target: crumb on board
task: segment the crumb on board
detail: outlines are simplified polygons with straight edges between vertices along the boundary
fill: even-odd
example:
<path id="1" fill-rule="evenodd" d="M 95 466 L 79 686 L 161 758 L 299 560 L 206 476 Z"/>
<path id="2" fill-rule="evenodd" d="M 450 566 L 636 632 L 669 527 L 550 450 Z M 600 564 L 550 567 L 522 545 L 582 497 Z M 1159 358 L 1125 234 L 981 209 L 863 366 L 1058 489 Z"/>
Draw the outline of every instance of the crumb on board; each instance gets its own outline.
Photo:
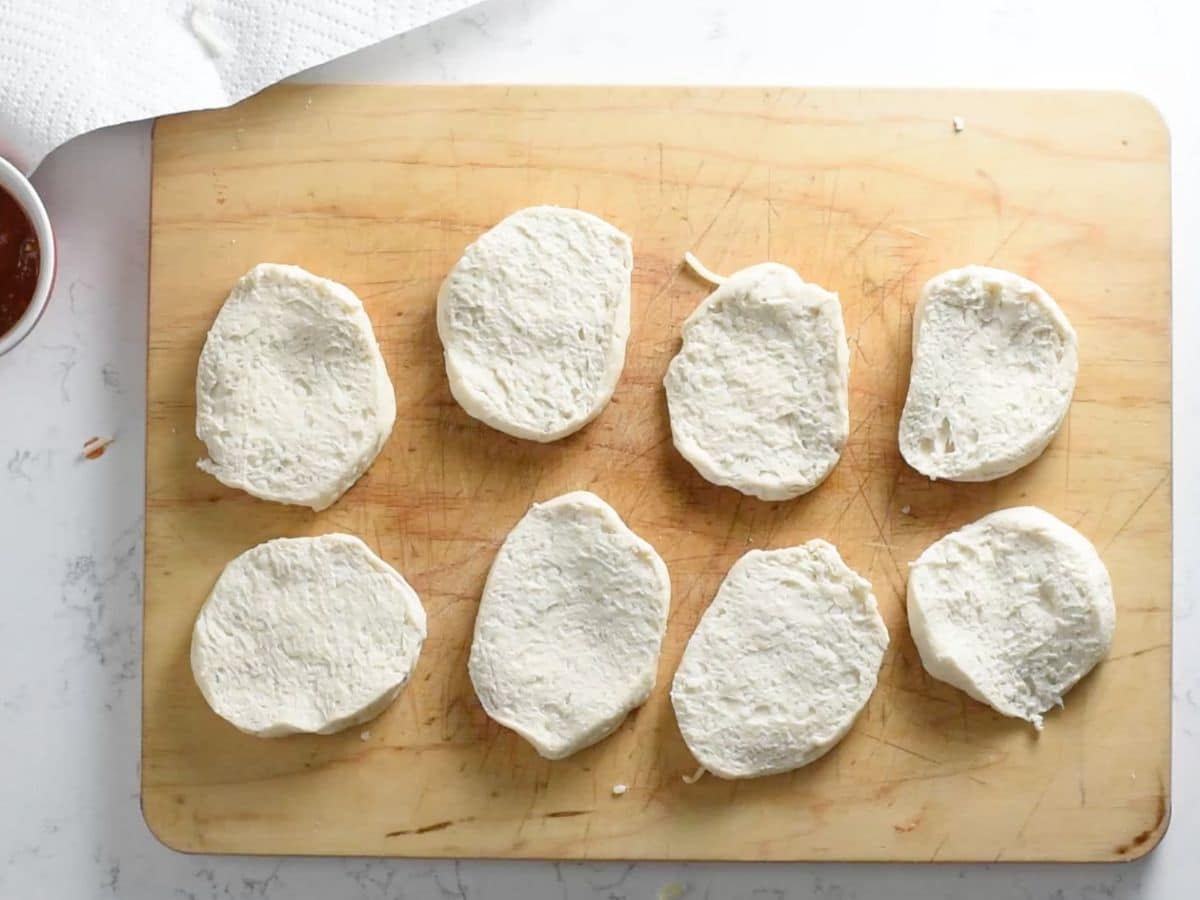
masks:
<path id="1" fill-rule="evenodd" d="M 687 888 L 684 884 L 677 882 L 673 882 L 665 885 L 658 891 L 658 900 L 678 900 L 687 893 Z"/>
<path id="2" fill-rule="evenodd" d="M 706 773 L 706 769 L 702 766 L 700 766 L 691 774 L 684 774 L 680 777 L 684 783 L 690 785 L 694 784 L 700 780 L 702 776 Z"/>
<path id="3" fill-rule="evenodd" d="M 367 729 L 361 732 L 359 736 L 360 740 L 364 742 L 369 741 L 371 737 L 371 730 Z"/>
<path id="4" fill-rule="evenodd" d="M 897 824 L 893 826 L 894 830 L 899 833 L 907 833 L 912 831 L 917 828 L 919 822 L 915 821 L 904 824 Z"/>
<path id="5" fill-rule="evenodd" d="M 954 116 L 952 119 L 952 126 L 955 133 L 962 133 L 965 129 L 965 123 L 963 118 L 959 116 Z"/>
<path id="6" fill-rule="evenodd" d="M 912 510 L 911 506 L 906 504 L 901 507 L 900 511 L 902 515 L 908 516 L 912 514 Z"/>
<path id="7" fill-rule="evenodd" d="M 684 264 L 696 275 L 701 279 L 715 286 L 719 286 L 725 282 L 724 276 L 718 275 L 708 268 L 695 257 L 690 251 L 684 253 Z"/>
<path id="8" fill-rule="evenodd" d="M 612 786 L 611 791 L 612 795 L 618 797 L 624 795 L 628 789 L 627 785 L 623 783 L 617 783 Z"/>
<path id="9" fill-rule="evenodd" d="M 111 437 L 103 438 L 97 436 L 93 436 L 84 442 L 81 455 L 84 459 L 91 460 L 97 459 L 103 455 L 108 447 L 114 442 L 115 438 Z"/>

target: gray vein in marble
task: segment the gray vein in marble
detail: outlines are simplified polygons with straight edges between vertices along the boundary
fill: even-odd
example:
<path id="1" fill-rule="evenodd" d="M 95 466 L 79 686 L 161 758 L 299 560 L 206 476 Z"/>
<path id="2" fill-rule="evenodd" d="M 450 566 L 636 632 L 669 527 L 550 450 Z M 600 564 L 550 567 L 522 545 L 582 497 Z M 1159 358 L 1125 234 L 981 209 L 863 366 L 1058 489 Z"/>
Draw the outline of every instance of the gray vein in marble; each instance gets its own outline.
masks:
<path id="1" fill-rule="evenodd" d="M 61 399 L 64 404 L 70 402 L 70 395 L 68 389 L 68 381 L 72 371 L 76 366 L 80 350 L 75 345 L 62 344 L 43 344 L 41 349 L 62 355 L 62 359 L 57 364 L 59 371 L 60 380 L 59 384 Z"/>
<path id="2" fill-rule="evenodd" d="M 141 533 L 140 524 L 122 533 L 99 561 L 95 555 L 77 556 L 67 560 L 62 581 L 61 605 L 67 617 L 82 627 L 81 648 L 83 654 L 94 658 L 114 683 L 130 682 L 137 676 L 138 627 L 134 609 L 140 598 Z"/>
<path id="3" fill-rule="evenodd" d="M 40 455 L 30 450 L 14 450 L 8 460 L 6 467 L 10 479 L 19 478 L 32 485 L 33 479 L 25 468 L 32 462 L 36 462 Z"/>

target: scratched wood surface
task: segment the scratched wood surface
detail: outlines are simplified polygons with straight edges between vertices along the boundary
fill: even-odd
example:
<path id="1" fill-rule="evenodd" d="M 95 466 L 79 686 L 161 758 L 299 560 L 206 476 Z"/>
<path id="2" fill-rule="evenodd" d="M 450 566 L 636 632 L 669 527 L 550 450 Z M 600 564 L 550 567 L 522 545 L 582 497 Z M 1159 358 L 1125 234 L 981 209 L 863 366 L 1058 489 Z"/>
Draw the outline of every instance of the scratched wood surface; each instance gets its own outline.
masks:
<path id="1" fill-rule="evenodd" d="M 226 110 L 162 119 L 155 130 L 150 301 L 142 803 L 151 829 L 171 847 L 206 852 L 526 857 L 798 860 L 1111 860 L 1135 858 L 1155 846 L 1169 819 L 1170 602 L 1169 137 L 1145 101 L 1117 94 L 682 88 L 283 87 Z M 470 687 L 465 663 L 479 592 L 499 542 L 532 502 L 582 487 L 598 492 L 665 557 L 674 583 L 670 621 L 653 696 L 611 738 L 562 762 L 548 762 L 484 715 Z M 222 486 L 195 468 L 193 375 L 205 332 L 234 279 L 262 260 L 296 263 L 349 285 L 364 299 L 395 383 L 399 412 L 393 436 L 372 469 L 335 507 L 320 514 L 258 501 Z M 835 542 L 848 562 L 872 581 L 892 636 L 878 689 L 848 737 L 822 761 L 794 773 L 743 783 L 680 780 L 695 768 L 676 727 L 666 691 L 685 642 L 730 564 L 750 547 L 784 547 L 819 535 Z M 410 687 L 376 722 L 337 736 L 260 740 L 240 734 L 208 710 L 189 673 L 191 623 L 224 563 L 269 537 L 355 532 L 408 577 L 429 611 L 429 638 Z M 514 440 L 474 422 L 450 399 L 434 324 L 435 290 L 466 244 L 509 212 L 538 202 L 578 206 L 612 222 L 634 237 L 633 329 L 624 373 L 610 407 L 583 432 L 548 447 Z M 772 259 L 839 293 L 852 343 L 851 438 L 833 477 L 809 497 L 771 505 L 705 483 L 671 448 L 661 381 L 684 318 L 707 292 L 679 267 L 687 249 L 721 272 Z M 1096 543 L 1113 574 L 1119 614 L 1112 656 L 1071 693 L 1040 736 L 924 675 L 907 631 L 903 604 L 906 564 L 942 534 L 999 507 L 1035 502 L 1075 525 Z M 1069 420 L 1044 457 L 991 485 L 932 484 L 902 464 L 895 438 L 908 375 L 911 314 L 921 283 L 936 272 L 973 261 L 1011 268 L 1040 282 L 1058 299 L 1080 333 L 1081 371 Z"/>

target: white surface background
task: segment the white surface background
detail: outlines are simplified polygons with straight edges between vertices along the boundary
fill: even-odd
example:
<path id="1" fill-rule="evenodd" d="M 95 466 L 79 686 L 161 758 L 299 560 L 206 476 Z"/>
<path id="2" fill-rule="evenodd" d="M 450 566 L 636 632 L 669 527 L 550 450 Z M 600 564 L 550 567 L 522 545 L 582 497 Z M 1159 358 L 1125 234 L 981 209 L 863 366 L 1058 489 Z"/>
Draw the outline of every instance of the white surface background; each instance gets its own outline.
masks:
<path id="1" fill-rule="evenodd" d="M 138 811 L 139 670 L 149 126 L 140 123 L 86 136 L 53 153 L 35 177 L 57 229 L 61 261 L 57 290 L 45 319 L 24 345 L 0 363 L 0 898 L 322 898 L 486 898 L 500 900 L 657 898 L 660 888 L 675 881 L 687 886 L 686 898 L 825 898 L 871 900 L 1146 897 L 1168 900 L 1197 896 L 1200 830 L 1200 622 L 1193 587 L 1200 572 L 1200 480 L 1197 476 L 1197 290 L 1200 286 L 1200 64 L 1191 2 L 956 2 L 952 0 L 833 0 L 823 3 L 614 0 L 495 0 L 475 9 L 310 73 L 314 80 L 502 82 L 616 82 L 1088 87 L 1125 88 L 1145 93 L 1163 110 L 1173 133 L 1175 241 L 1175 482 L 1176 526 L 1173 821 L 1163 845 L 1144 862 L 1115 866 L 617 865 L 195 857 L 168 852 L 150 837 Z M 82 443 L 93 434 L 117 439 L 100 460 L 81 460 Z"/>

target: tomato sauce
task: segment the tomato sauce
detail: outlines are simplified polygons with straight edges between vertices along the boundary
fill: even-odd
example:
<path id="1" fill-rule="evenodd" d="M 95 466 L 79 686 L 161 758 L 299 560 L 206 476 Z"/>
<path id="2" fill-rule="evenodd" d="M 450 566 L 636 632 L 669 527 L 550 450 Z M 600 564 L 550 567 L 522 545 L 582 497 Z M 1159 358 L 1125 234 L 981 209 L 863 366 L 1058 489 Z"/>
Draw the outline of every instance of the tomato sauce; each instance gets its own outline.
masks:
<path id="1" fill-rule="evenodd" d="M 40 266 L 40 249 L 32 223 L 17 202 L 4 190 L 0 188 L 0 335 L 7 333 L 19 320 L 32 301 L 37 284 Z"/>

